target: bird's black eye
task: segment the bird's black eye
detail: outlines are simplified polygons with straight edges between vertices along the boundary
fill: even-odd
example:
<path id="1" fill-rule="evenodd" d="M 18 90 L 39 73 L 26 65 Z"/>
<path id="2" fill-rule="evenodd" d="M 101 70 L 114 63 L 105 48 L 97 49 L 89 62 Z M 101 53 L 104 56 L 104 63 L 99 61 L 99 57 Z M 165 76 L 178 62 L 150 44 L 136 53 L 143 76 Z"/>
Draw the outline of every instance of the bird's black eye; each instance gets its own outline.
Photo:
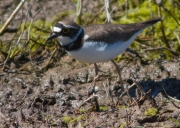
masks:
<path id="1" fill-rule="evenodd" d="M 68 28 L 63 28 L 62 32 L 64 33 L 68 33 L 70 29 Z"/>

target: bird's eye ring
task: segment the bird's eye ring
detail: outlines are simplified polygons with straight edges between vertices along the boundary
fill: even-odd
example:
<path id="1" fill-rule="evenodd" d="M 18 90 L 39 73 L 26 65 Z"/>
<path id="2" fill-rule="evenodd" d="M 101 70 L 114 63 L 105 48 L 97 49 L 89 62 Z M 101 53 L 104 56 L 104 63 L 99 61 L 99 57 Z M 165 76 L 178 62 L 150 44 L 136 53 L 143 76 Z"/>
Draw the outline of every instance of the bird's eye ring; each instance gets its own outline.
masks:
<path id="1" fill-rule="evenodd" d="M 68 33 L 70 29 L 68 28 L 64 28 L 63 31 L 63 33 Z"/>

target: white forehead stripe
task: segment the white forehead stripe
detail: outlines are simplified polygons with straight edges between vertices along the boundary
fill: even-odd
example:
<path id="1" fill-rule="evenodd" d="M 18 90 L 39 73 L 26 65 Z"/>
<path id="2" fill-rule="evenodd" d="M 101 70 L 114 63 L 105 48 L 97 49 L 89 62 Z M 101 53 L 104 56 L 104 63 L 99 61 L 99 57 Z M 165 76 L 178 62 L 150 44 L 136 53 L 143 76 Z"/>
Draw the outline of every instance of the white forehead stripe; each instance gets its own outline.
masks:
<path id="1" fill-rule="evenodd" d="M 53 32 L 60 32 L 62 29 L 58 27 L 53 27 Z"/>

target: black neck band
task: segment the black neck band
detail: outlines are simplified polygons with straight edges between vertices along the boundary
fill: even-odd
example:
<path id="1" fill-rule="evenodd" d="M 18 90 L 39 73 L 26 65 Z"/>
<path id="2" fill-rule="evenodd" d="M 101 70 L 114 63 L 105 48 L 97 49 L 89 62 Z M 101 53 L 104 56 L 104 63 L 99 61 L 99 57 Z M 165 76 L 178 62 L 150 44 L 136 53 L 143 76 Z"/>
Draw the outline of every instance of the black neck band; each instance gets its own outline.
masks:
<path id="1" fill-rule="evenodd" d="M 82 47 L 83 43 L 84 32 L 82 29 L 81 35 L 80 33 L 76 40 L 67 45 L 62 46 L 66 51 L 70 51 L 77 50 Z"/>

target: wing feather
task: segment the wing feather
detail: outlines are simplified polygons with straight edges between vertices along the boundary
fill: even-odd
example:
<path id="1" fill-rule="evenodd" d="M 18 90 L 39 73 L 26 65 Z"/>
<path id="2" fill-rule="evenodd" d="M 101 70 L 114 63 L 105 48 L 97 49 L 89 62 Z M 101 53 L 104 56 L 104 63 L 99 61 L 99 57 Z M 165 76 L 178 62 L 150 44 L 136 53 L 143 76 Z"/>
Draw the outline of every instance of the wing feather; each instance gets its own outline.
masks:
<path id="1" fill-rule="evenodd" d="M 85 34 L 89 36 L 90 37 L 86 40 L 89 41 L 97 41 L 101 40 L 103 42 L 109 43 L 113 43 L 119 41 L 127 41 L 129 39 L 137 32 L 144 29 L 149 26 L 161 20 L 160 18 L 154 18 L 149 20 L 137 23 L 129 24 L 105 24 L 91 25 L 84 27 Z"/>

